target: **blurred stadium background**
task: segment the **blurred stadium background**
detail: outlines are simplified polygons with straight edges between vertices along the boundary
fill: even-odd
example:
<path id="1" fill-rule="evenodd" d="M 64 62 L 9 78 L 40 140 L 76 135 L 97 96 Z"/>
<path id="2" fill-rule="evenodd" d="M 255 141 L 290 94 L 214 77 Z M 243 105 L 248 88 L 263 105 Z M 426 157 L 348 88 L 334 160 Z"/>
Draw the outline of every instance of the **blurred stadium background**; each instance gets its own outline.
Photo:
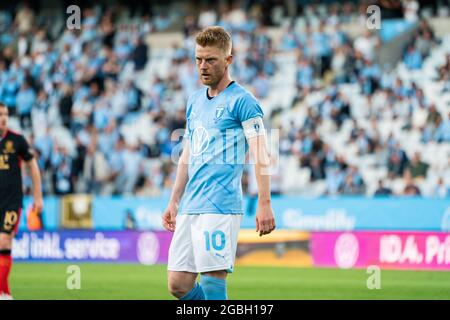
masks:
<path id="1" fill-rule="evenodd" d="M 199 85 L 193 58 L 194 46 L 193 35 L 204 26 L 220 24 L 233 33 L 234 49 L 233 78 L 250 89 L 263 105 L 266 127 L 271 129 L 273 160 L 278 168 L 272 178 L 273 205 L 279 230 L 269 236 L 259 239 L 254 231 L 256 184 L 252 166 L 248 165 L 242 182 L 246 197 L 246 212 L 240 236 L 236 272 L 230 279 L 231 298 L 444 298 L 449 299 L 450 243 L 450 8 L 449 0 L 421 1 L 321 1 L 305 0 L 239 1 L 59 1 L 0 2 L 0 100 L 9 105 L 11 128 L 24 133 L 36 150 L 43 177 L 45 208 L 39 216 L 29 208 L 31 199 L 27 196 L 13 253 L 15 261 L 11 285 L 15 298 L 167 298 L 165 267 L 171 234 L 162 230 L 160 217 L 170 194 L 176 167 L 170 156 L 179 148 L 180 136 L 171 134 L 185 127 L 185 100 Z M 83 291 L 66 290 L 66 265 L 82 265 Z M 383 269 L 382 291 L 367 290 L 365 269 L 372 264 Z M 72 13 L 65 10 L 74 3 L 81 9 L 81 29 L 68 30 L 66 23 Z M 381 9 L 381 29 L 369 29 L 367 8 L 374 3 Z M 30 195 L 31 179 L 24 174 L 25 193 Z"/>

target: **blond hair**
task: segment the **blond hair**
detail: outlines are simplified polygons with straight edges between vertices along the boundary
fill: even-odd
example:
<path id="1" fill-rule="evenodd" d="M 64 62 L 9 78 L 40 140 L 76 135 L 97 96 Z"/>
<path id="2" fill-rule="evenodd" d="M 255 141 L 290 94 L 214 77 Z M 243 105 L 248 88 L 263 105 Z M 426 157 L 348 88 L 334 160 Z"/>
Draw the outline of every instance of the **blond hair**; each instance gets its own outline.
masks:
<path id="1" fill-rule="evenodd" d="M 199 32 L 196 36 L 196 43 L 203 47 L 210 46 L 214 46 L 222 50 L 227 54 L 231 54 L 232 44 L 231 37 L 229 33 L 223 28 L 219 26 L 212 26 L 206 28 Z"/>

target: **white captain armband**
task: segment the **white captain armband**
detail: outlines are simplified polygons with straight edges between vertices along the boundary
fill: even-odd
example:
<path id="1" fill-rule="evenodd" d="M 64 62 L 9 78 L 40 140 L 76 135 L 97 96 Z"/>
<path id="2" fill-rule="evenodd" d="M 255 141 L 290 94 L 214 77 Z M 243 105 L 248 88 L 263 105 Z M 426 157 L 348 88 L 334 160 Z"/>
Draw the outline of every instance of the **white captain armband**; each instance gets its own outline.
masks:
<path id="1" fill-rule="evenodd" d="M 244 132 L 245 137 L 248 139 L 261 135 L 265 135 L 266 134 L 266 130 L 265 130 L 263 121 L 262 117 L 255 117 L 242 122 L 242 125 Z"/>

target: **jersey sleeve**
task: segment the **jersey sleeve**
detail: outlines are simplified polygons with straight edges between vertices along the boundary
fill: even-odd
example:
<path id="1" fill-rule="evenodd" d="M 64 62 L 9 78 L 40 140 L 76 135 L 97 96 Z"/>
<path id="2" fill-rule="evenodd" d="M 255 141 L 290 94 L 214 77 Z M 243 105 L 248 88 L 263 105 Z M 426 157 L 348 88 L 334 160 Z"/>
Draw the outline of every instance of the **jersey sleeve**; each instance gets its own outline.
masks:
<path id="1" fill-rule="evenodd" d="M 236 119 L 240 122 L 243 128 L 245 135 L 247 139 L 261 135 L 265 135 L 265 130 L 264 126 L 263 119 L 264 114 L 261 107 L 256 99 L 252 95 L 248 94 L 239 99 L 238 100 L 234 110 Z"/>
<path id="2" fill-rule="evenodd" d="M 259 117 L 263 118 L 264 114 L 261 107 L 256 99 L 250 94 L 247 94 L 240 98 L 236 100 L 236 104 L 233 110 L 234 115 L 237 120 L 241 123 L 250 119 Z"/>
<path id="3" fill-rule="evenodd" d="M 34 156 L 32 150 L 24 137 L 20 135 L 19 137 L 18 135 L 18 150 L 17 150 L 19 157 L 20 157 L 24 160 L 27 161 L 31 160 Z"/>

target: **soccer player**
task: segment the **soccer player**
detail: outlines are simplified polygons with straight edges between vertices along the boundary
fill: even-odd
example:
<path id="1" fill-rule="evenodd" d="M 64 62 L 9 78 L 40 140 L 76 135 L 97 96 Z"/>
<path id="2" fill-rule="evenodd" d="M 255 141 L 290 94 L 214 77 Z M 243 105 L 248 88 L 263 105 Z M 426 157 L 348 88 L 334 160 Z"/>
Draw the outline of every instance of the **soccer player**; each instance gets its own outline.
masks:
<path id="1" fill-rule="evenodd" d="M 247 151 L 253 156 L 258 186 L 258 204 L 256 218 L 256 230 L 260 236 L 268 234 L 276 228 L 270 197 L 269 157 L 266 146 L 266 137 L 263 122 L 263 112 L 258 102 L 252 94 L 230 78 L 229 69 L 233 59 L 231 52 L 231 36 L 222 27 L 207 27 L 196 36 L 195 59 L 201 82 L 206 86 L 192 94 L 188 99 L 186 111 L 187 122 L 184 147 L 179 160 L 174 187 L 167 207 L 162 217 L 163 226 L 174 234 L 169 251 L 168 266 L 168 287 L 171 294 L 182 300 L 227 300 L 226 278 L 228 273 L 232 272 L 236 254 L 238 234 L 243 213 L 243 205 L 241 181 Z M 200 272 L 200 284 L 196 281 Z"/>
<path id="2" fill-rule="evenodd" d="M 23 159 L 31 174 L 33 186 L 34 204 L 34 210 L 41 211 L 43 206 L 40 174 L 37 162 L 34 158 L 31 149 L 23 136 L 8 130 L 8 109 L 6 105 L 0 102 L 0 300 L 8 300 L 12 299 L 8 283 L 8 279 L 12 264 L 11 254 L 12 244 L 12 240 L 17 230 L 21 212 L 23 198 L 22 187 L 21 163 Z"/>

